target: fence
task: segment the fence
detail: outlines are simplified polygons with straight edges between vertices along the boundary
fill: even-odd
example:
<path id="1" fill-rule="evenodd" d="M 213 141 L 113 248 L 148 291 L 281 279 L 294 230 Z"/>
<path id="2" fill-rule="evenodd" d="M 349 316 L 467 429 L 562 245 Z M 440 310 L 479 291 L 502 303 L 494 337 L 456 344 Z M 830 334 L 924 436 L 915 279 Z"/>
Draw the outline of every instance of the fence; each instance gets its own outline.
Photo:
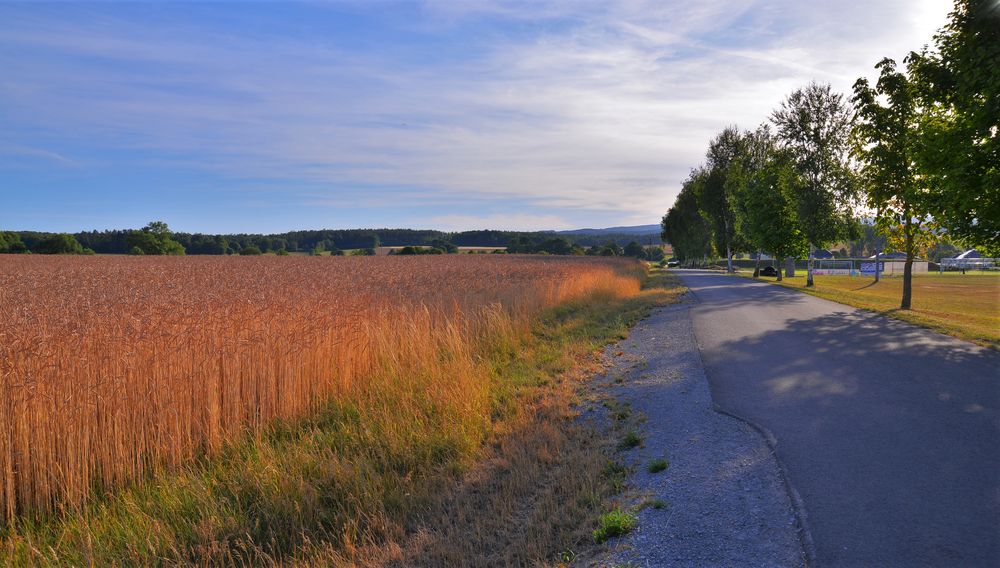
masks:
<path id="1" fill-rule="evenodd" d="M 994 258 L 949 258 L 940 260 L 939 271 L 977 270 L 981 271 L 997 269 L 1000 264 L 1000 259 Z"/>
<path id="2" fill-rule="evenodd" d="M 841 258 L 837 259 L 814 259 L 814 275 L 822 275 L 874 276 L 876 271 L 875 260 L 870 258 Z M 892 258 L 880 258 L 878 270 L 884 276 L 900 276 L 904 273 L 905 260 Z M 922 259 L 915 259 L 913 263 L 913 274 L 925 273 L 929 271 L 929 261 Z M 752 270 L 756 264 L 755 259 L 736 259 L 732 262 L 736 268 Z M 763 268 L 770 265 L 784 270 L 786 266 L 785 260 L 771 259 L 761 259 L 759 266 Z M 794 263 L 796 272 L 805 272 L 808 268 L 808 259 L 796 259 Z"/>

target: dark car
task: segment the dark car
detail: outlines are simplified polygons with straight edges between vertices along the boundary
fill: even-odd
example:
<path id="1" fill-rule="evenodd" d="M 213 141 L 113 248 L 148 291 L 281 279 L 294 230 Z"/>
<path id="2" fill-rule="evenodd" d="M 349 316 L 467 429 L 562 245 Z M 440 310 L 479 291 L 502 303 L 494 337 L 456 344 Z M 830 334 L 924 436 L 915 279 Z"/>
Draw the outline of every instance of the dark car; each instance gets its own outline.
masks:
<path id="1" fill-rule="evenodd" d="M 778 276 L 778 273 L 774 266 L 768 265 L 760 270 L 760 276 L 769 276 L 774 277 Z"/>

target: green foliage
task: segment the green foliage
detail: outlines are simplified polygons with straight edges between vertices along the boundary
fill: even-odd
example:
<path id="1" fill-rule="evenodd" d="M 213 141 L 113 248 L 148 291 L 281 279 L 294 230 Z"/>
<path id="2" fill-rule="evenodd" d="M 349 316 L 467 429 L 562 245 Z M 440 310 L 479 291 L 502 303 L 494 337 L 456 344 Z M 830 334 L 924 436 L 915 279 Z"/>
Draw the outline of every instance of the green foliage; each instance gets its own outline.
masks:
<path id="1" fill-rule="evenodd" d="M 640 446 L 642 443 L 642 439 L 635 431 L 629 430 L 625 436 L 619 444 L 619 449 L 625 450 L 634 448 Z"/>
<path id="2" fill-rule="evenodd" d="M 645 248 L 645 258 L 652 262 L 659 262 L 665 259 L 665 254 L 662 248 L 658 246 L 651 246 Z"/>
<path id="3" fill-rule="evenodd" d="M 623 256 L 633 257 L 639 259 L 646 259 L 646 251 L 644 247 L 635 241 L 631 241 L 624 247 L 623 252 Z"/>
<path id="4" fill-rule="evenodd" d="M 917 251 L 930 236 L 930 232 L 922 229 L 930 220 L 933 208 L 917 163 L 919 136 L 921 122 L 915 86 L 905 73 L 897 71 L 895 61 L 885 58 L 876 65 L 881 74 L 874 88 L 863 77 L 855 83 L 853 100 L 858 118 L 853 130 L 854 150 L 861 163 L 860 176 L 866 188 L 868 204 L 876 213 L 876 225 L 889 239 L 889 246 L 908 254 L 904 274 L 902 308 L 909 309 L 911 301 L 911 262 Z"/>
<path id="5" fill-rule="evenodd" d="M 1000 5 L 993 0 L 957 0 L 948 22 L 934 38 L 934 50 L 926 48 L 920 53 L 911 53 L 907 60 L 911 79 L 922 110 L 917 158 L 930 193 L 934 219 L 954 236 L 963 238 L 986 254 L 1000 256 L 1000 117 Z"/>
<path id="6" fill-rule="evenodd" d="M 563 255 L 584 254 L 584 250 L 580 247 L 573 244 L 567 239 L 563 237 L 550 237 L 537 241 L 526 235 L 521 235 L 511 239 L 507 244 L 507 252 L 517 254 L 546 254 Z"/>
<path id="7" fill-rule="evenodd" d="M 775 149 L 754 170 L 745 172 L 744 186 L 739 195 L 736 220 L 739 231 L 760 250 L 767 251 L 779 259 L 804 253 L 808 244 L 800 224 L 794 202 L 797 186 L 802 184 L 789 152 Z"/>
<path id="8" fill-rule="evenodd" d="M 161 221 L 153 221 L 141 230 L 130 232 L 126 238 L 126 242 L 132 255 L 136 249 L 141 250 L 144 255 L 185 255 L 185 249 L 180 243 L 172 239 L 172 235 L 167 224 Z"/>
<path id="9" fill-rule="evenodd" d="M 42 241 L 36 245 L 34 252 L 42 254 L 83 254 L 84 251 L 82 245 L 77 241 L 73 235 L 67 234 L 56 234 Z"/>
<path id="10" fill-rule="evenodd" d="M 434 255 L 445 254 L 445 250 L 435 247 L 422 247 L 406 246 L 399 250 L 396 254 L 403 255 Z"/>
<path id="11" fill-rule="evenodd" d="M 16 254 L 29 253 L 28 249 L 24 244 L 18 234 L 13 232 L 6 232 L 0 231 L 0 254 Z"/>
<path id="12" fill-rule="evenodd" d="M 804 88 L 794 91 L 771 116 L 771 122 L 775 125 L 780 146 L 789 152 L 796 171 L 802 182 L 795 184 L 789 197 L 793 199 L 801 231 L 813 246 L 824 248 L 841 239 L 854 237 L 857 231 L 854 210 L 858 197 L 858 189 L 849 161 L 851 125 L 851 110 L 841 94 L 834 92 L 830 86 L 812 83 Z"/>
<path id="13" fill-rule="evenodd" d="M 610 241 L 605 244 L 600 250 L 598 254 L 600 256 L 622 256 L 624 253 L 623 249 L 614 242 Z"/>
<path id="14" fill-rule="evenodd" d="M 706 170 L 707 174 L 699 186 L 699 204 L 704 215 L 712 225 L 715 246 L 717 251 L 729 254 L 746 248 L 735 229 L 735 215 L 730 192 L 725 191 L 730 167 L 734 160 L 744 153 L 745 140 L 736 126 L 728 126 L 710 142 L 707 154 Z"/>
<path id="15" fill-rule="evenodd" d="M 634 530 L 638 522 L 636 515 L 631 511 L 618 508 L 600 516 L 598 520 L 598 528 L 593 531 L 594 542 L 598 544 L 605 542 L 610 538 L 626 534 Z"/>
<path id="16" fill-rule="evenodd" d="M 674 254 L 679 261 L 689 263 L 712 256 L 712 228 L 702 213 L 699 203 L 700 186 L 708 175 L 704 169 L 698 169 L 693 171 L 685 182 L 673 206 L 662 219 L 661 225 L 662 229 L 661 238 L 673 246 Z"/>
<path id="17" fill-rule="evenodd" d="M 249 246 L 240 250 L 239 254 L 245 256 L 254 256 L 263 254 L 261 250 L 255 246 Z"/>
<path id="18" fill-rule="evenodd" d="M 442 238 L 435 238 L 429 243 L 432 248 L 440 250 L 445 253 L 450 254 L 454 254 L 458 253 L 458 247 L 447 240 Z"/>
<path id="19" fill-rule="evenodd" d="M 936 240 L 936 242 L 930 246 L 926 252 L 928 260 L 935 263 L 939 262 L 944 258 L 952 258 L 964 251 L 958 246 L 950 238 L 944 237 Z"/>

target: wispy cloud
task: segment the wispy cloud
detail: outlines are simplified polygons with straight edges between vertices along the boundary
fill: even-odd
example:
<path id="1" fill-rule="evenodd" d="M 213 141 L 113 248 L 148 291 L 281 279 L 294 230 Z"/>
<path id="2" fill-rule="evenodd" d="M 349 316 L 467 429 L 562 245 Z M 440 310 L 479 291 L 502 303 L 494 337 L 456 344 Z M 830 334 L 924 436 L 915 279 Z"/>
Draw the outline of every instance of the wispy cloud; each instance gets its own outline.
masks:
<path id="1" fill-rule="evenodd" d="M 558 215 L 544 215 L 525 213 L 514 213 L 516 214 L 458 215 L 450 215 L 432 216 L 427 221 L 429 226 L 449 231 L 459 231 L 481 229 L 485 227 L 501 230 L 534 230 L 541 228 L 556 230 L 575 228 L 576 227 Z"/>
<path id="2" fill-rule="evenodd" d="M 475 209 L 476 213 L 414 217 L 411 224 L 446 228 L 506 222 L 517 228 L 561 228 L 602 216 L 608 225 L 656 221 L 671 203 L 689 169 L 700 161 L 709 138 L 727 124 L 755 127 L 789 90 L 816 78 L 844 90 L 884 55 L 899 57 L 927 42 L 947 11 L 940 0 L 907 0 L 818 2 L 737 0 L 681 2 L 426 2 L 411 19 L 393 19 L 382 31 L 385 45 L 363 47 L 315 32 L 322 23 L 295 21 L 313 33 L 216 24 L 172 9 L 157 17 L 96 6 L 77 14 L 0 6 L 9 24 L 0 31 L 0 129 L 7 148 L 80 148 L 94 163 L 169 164 L 222 177 L 232 186 L 264 180 L 286 187 L 274 197 L 311 207 L 360 202 L 377 209 L 380 186 L 397 199 L 409 193 Z M 502 210 L 514 200 L 534 210 L 514 218 L 488 210 Z M 386 4 L 353 4 L 352 9 L 364 13 L 390 9 Z M 310 7 L 310 17 L 324 18 L 323 5 Z M 393 44 L 393 29 L 409 38 Z"/>

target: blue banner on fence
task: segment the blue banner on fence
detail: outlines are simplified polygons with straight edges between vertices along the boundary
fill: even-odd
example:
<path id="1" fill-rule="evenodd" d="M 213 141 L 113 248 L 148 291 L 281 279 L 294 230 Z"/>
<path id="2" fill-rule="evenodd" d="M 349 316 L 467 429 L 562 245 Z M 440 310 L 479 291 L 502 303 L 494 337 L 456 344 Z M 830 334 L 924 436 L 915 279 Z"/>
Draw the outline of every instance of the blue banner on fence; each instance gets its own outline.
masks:
<path id="1" fill-rule="evenodd" d="M 868 262 L 866 263 L 861 263 L 861 274 L 867 274 L 874 275 L 876 271 L 876 262 Z M 885 272 L 884 262 L 879 262 L 879 272 Z"/>

